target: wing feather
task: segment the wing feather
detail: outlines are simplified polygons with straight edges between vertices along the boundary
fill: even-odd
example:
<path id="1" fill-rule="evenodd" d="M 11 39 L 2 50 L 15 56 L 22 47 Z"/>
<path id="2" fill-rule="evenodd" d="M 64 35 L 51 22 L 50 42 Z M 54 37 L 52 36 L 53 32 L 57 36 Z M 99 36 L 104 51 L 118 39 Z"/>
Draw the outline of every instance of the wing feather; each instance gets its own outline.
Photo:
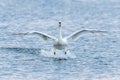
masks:
<path id="1" fill-rule="evenodd" d="M 26 32 L 28 33 L 15 33 L 12 35 L 22 35 L 20 36 L 27 35 L 37 35 L 44 39 L 45 40 L 51 39 L 52 40 L 56 40 L 56 38 L 47 34 L 40 32 L 30 32 L 32 33 Z"/>
<path id="2" fill-rule="evenodd" d="M 67 41 L 69 39 L 77 40 L 80 35 L 80 34 L 87 33 L 106 33 L 108 31 L 104 31 L 94 30 L 80 30 L 78 31 L 77 31 L 66 37 Z"/>

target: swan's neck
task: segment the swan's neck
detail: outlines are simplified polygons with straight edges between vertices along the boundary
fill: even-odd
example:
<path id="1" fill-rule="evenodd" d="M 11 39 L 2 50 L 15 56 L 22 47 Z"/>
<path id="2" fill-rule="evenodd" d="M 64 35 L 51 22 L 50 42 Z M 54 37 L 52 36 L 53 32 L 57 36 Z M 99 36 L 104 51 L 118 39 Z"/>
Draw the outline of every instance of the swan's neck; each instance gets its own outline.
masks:
<path id="1" fill-rule="evenodd" d="M 58 34 L 58 40 L 61 41 L 62 39 L 61 27 L 59 25 Z"/>

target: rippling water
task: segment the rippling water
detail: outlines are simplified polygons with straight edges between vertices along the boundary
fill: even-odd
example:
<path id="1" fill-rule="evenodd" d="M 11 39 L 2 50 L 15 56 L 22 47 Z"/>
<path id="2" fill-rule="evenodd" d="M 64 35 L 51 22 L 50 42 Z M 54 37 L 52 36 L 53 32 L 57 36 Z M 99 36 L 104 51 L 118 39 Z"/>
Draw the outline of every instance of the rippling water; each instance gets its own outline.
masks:
<path id="1" fill-rule="evenodd" d="M 120 78 L 120 21 L 120 0 L 102 0 L 98 1 L 92 0 L 36 0 L 38 1 L 30 0 L 0 0 L 0 80 L 57 80 L 119 80 Z M 16 36 L 11 34 L 16 33 L 27 32 L 38 31 L 43 32 L 57 37 L 57 31 L 58 21 L 62 21 L 62 28 L 63 36 L 69 35 L 71 33 L 79 29 L 81 30 L 86 29 L 105 30 L 109 32 L 106 34 L 82 34 L 80 38 L 75 42 L 69 42 L 68 50 L 69 48 L 69 54 L 61 56 L 68 59 L 59 59 L 59 53 L 63 53 L 62 51 L 58 51 L 57 54 L 58 56 L 54 56 L 51 51 L 52 47 L 52 42 L 48 41 L 46 42 L 37 36 L 31 36 L 33 35 L 25 36 Z"/>

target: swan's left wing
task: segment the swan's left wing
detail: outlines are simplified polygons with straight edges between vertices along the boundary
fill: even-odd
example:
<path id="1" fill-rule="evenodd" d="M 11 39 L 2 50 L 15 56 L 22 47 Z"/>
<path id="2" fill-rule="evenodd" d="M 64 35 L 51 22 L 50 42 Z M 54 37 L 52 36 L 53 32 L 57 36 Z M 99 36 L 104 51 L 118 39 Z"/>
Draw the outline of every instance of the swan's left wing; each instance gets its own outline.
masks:
<path id="1" fill-rule="evenodd" d="M 20 36 L 25 35 L 37 35 L 41 37 L 45 40 L 51 39 L 52 40 L 56 40 L 56 38 L 47 34 L 40 32 L 30 32 L 32 33 L 28 32 L 26 33 L 15 33 L 12 35 L 22 35 Z"/>
<path id="2" fill-rule="evenodd" d="M 87 33 L 107 33 L 107 31 L 103 31 L 95 30 L 79 30 L 81 31 L 77 31 L 70 35 L 64 38 L 68 40 L 69 39 L 77 40 L 80 34 Z"/>

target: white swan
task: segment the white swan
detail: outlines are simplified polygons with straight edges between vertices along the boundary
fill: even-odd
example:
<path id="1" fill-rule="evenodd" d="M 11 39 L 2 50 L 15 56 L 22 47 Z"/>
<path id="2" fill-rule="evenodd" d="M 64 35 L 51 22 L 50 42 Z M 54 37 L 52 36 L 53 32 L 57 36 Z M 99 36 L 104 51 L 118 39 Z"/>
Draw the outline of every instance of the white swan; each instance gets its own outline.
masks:
<path id="1" fill-rule="evenodd" d="M 41 37 L 45 40 L 51 39 L 52 40 L 53 40 L 54 56 L 56 53 L 56 49 L 60 50 L 64 49 L 65 50 L 65 54 L 67 54 L 67 44 L 69 43 L 67 43 L 69 39 L 76 40 L 77 40 L 80 34 L 85 33 L 106 33 L 106 31 L 90 30 L 81 30 L 77 31 L 72 34 L 68 36 L 63 38 L 62 36 L 61 29 L 61 22 L 59 22 L 58 36 L 58 38 L 56 38 L 52 36 L 48 35 L 44 33 L 39 32 L 35 32 L 29 33 L 30 32 L 26 33 L 18 33 L 13 35 L 37 35 Z"/>

